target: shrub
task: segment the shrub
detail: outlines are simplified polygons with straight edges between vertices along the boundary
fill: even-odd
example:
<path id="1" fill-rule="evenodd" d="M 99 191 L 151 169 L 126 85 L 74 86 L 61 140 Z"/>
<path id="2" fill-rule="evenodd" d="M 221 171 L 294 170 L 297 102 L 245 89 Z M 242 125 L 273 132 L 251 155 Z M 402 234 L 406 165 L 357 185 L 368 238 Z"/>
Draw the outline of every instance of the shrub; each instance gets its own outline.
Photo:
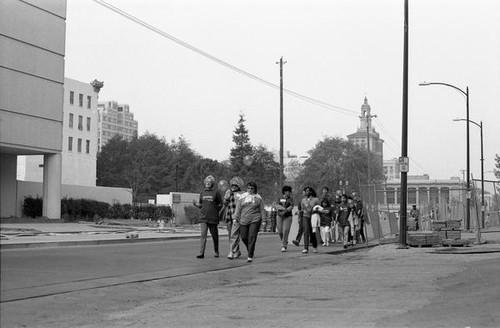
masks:
<path id="1" fill-rule="evenodd" d="M 102 218 L 107 217 L 109 213 L 109 204 L 105 202 L 95 201 L 96 200 L 81 199 L 65 198 L 61 200 L 61 213 L 67 220 L 72 221 L 76 221 L 84 219 L 88 221 L 92 221 L 96 215 Z"/>
<path id="2" fill-rule="evenodd" d="M 198 224 L 200 221 L 200 209 L 192 205 L 185 205 L 184 209 L 185 211 L 186 217 L 188 220 L 190 224 Z"/>
<path id="3" fill-rule="evenodd" d="M 43 199 L 37 195 L 36 199 L 31 196 L 26 196 L 24 199 L 22 208 L 23 212 L 23 215 L 26 217 L 34 218 L 38 217 L 42 217 Z"/>

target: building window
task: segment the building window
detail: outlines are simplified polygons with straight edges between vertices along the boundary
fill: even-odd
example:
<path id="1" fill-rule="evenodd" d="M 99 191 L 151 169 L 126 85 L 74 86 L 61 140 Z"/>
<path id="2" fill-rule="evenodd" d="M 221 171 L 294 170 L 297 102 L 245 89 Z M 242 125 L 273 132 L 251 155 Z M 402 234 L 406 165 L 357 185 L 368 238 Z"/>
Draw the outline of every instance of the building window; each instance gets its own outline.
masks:
<path id="1" fill-rule="evenodd" d="M 73 113 L 69 113 L 69 127 L 72 128 L 73 128 L 73 120 L 74 116 Z"/>
<path id="2" fill-rule="evenodd" d="M 78 130 L 83 130 L 83 116 L 79 115 L 78 120 Z"/>
<path id="3" fill-rule="evenodd" d="M 74 91 L 70 91 L 70 98 L 69 100 L 71 105 L 75 104 L 74 103 Z"/>
<path id="4" fill-rule="evenodd" d="M 79 94 L 79 106 L 82 107 L 83 107 L 83 94 Z"/>
<path id="5" fill-rule="evenodd" d="M 78 138 L 77 149 L 77 151 L 81 153 L 82 149 L 82 139 L 80 138 Z"/>
<path id="6" fill-rule="evenodd" d="M 91 107 L 91 96 L 87 96 L 87 108 L 90 109 Z"/>
<path id="7" fill-rule="evenodd" d="M 89 117 L 87 117 L 87 123 L 86 128 L 87 126 L 87 131 L 90 131 L 91 129 L 91 118 Z"/>
<path id="8" fill-rule="evenodd" d="M 89 154 L 90 152 L 90 140 L 86 140 L 86 154 Z"/>
<path id="9" fill-rule="evenodd" d="M 68 137 L 68 151 L 72 151 L 73 147 L 72 146 L 73 141 L 73 137 Z"/>
<path id="10" fill-rule="evenodd" d="M 394 204 L 395 202 L 395 192 L 394 188 L 390 187 L 389 186 L 386 190 L 387 204 Z"/>

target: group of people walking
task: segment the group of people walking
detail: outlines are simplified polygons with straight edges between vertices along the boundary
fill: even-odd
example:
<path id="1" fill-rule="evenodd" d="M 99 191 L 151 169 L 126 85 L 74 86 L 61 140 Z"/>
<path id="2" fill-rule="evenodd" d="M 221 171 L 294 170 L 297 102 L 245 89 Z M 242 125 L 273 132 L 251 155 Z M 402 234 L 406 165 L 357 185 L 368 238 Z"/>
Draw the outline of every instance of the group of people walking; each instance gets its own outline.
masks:
<path id="1" fill-rule="evenodd" d="M 366 237 L 364 231 L 364 223 L 363 205 L 359 196 L 355 192 L 351 195 L 337 193 L 334 199 L 330 197 L 328 187 L 323 187 L 321 199 L 318 197 L 314 189 L 310 187 L 303 188 L 303 196 L 298 205 L 298 218 L 299 228 L 296 237 L 291 241 L 295 246 L 299 246 L 302 236 L 304 248 L 301 253 L 307 254 L 311 245 L 314 253 L 318 252 L 318 245 L 320 242 L 324 246 L 328 246 L 332 243 L 343 242 L 344 249 L 359 242 L 366 242 Z M 280 225 L 278 224 L 278 231 L 281 239 L 282 253 L 287 251 L 289 229 L 280 229 Z M 278 222 L 282 218 L 278 210 Z"/>
<path id="2" fill-rule="evenodd" d="M 252 263 L 254 255 L 257 237 L 261 222 L 265 219 L 267 215 L 263 199 L 258 193 L 258 188 L 256 183 L 252 181 L 246 184 L 246 191 L 242 191 L 243 185 L 243 180 L 239 177 L 235 177 L 231 179 L 229 189 L 225 192 L 223 196 L 214 188 L 215 184 L 215 180 L 212 176 L 208 176 L 204 181 L 205 190 L 200 193 L 199 202 L 193 201 L 194 205 L 201 209 L 200 225 L 201 231 L 201 239 L 200 252 L 197 258 L 204 258 L 208 229 L 212 236 L 214 247 L 215 257 L 219 257 L 219 251 L 218 224 L 220 220 L 224 221 L 227 227 L 229 239 L 229 251 L 228 258 L 233 259 L 242 255 L 239 247 L 240 238 L 246 247 L 248 256 L 247 261 Z"/>
<path id="3" fill-rule="evenodd" d="M 220 221 L 225 222 L 227 227 L 229 243 L 228 259 L 233 259 L 241 256 L 240 239 L 247 248 L 247 262 L 253 262 L 256 242 L 261 223 L 267 219 L 267 213 L 263 199 L 258 193 L 258 188 L 255 182 L 251 181 L 245 185 L 241 177 L 234 177 L 230 180 L 229 187 L 222 195 L 215 187 L 215 180 L 213 176 L 207 176 L 204 181 L 204 189 L 200 194 L 198 201 L 193 200 L 193 204 L 201 209 L 200 225 L 201 231 L 199 259 L 204 259 L 208 230 L 212 236 L 214 248 L 214 256 L 219 258 L 219 246 L 218 225 Z M 303 236 L 303 254 L 307 254 L 311 245 L 314 253 L 318 252 L 318 243 L 328 247 L 331 243 L 343 242 L 344 249 L 359 242 L 365 242 L 363 205 L 359 196 L 355 192 L 351 195 L 337 193 L 333 199 L 329 194 L 328 187 L 323 187 L 321 199 L 312 187 L 306 187 L 298 204 L 298 217 L 299 229 L 296 237 L 291 242 L 298 247 Z M 281 252 L 287 252 L 293 217 L 294 202 L 292 196 L 292 187 L 283 185 L 282 194 L 277 201 L 272 203 L 272 211 L 276 211 L 276 224 L 280 240 Z"/>

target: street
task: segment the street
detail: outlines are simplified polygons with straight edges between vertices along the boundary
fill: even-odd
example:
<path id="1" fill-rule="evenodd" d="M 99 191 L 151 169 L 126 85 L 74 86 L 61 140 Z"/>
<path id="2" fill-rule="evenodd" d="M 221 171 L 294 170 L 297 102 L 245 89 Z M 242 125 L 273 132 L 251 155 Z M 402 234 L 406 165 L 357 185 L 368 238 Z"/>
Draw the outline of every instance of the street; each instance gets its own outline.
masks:
<path id="1" fill-rule="evenodd" d="M 152 243 L 14 250 L 2 251 L 1 327 L 232 327 L 236 325 L 244 327 L 499 327 L 500 323 L 498 309 L 500 290 L 500 253 L 476 254 L 435 254 L 431 248 L 397 249 L 397 245 L 389 244 L 343 253 L 326 254 L 326 248 L 320 246 L 320 254 L 300 255 L 301 248 L 290 245 L 288 253 L 280 253 L 277 235 L 261 235 L 258 239 L 254 263 L 247 263 L 244 251 L 242 258 L 230 261 L 226 258 L 227 240 L 221 236 L 221 258 L 213 258 L 212 242 L 208 240 L 205 260 L 195 259 L 200 243 L 195 239 Z"/>

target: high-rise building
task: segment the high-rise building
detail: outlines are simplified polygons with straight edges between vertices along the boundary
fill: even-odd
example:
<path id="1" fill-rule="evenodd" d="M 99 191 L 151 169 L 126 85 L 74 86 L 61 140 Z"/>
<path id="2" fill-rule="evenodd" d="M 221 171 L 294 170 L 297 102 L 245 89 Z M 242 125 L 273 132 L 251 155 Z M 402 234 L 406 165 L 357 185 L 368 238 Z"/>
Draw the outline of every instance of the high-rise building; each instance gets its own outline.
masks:
<path id="1" fill-rule="evenodd" d="M 130 112 L 129 105 L 125 104 L 119 104 L 115 101 L 108 101 L 106 102 L 99 102 L 98 107 L 98 152 L 114 135 L 121 135 L 126 140 L 130 140 L 138 136 L 138 122 L 134 118 L 134 114 Z"/>
<path id="2" fill-rule="evenodd" d="M 37 1 L 27 0 L 23 1 L 0 1 L 0 182 L 0 217 L 16 216 L 18 206 L 22 199 L 18 199 L 17 170 L 17 156 L 22 155 L 42 155 L 44 159 L 43 164 L 43 216 L 53 219 L 60 219 L 61 207 L 61 153 L 63 145 L 63 97 L 66 18 L 66 0 Z"/>
<path id="3" fill-rule="evenodd" d="M 348 140 L 353 142 L 356 145 L 362 148 L 367 148 L 369 144 L 370 152 L 376 164 L 381 169 L 383 165 L 383 144 L 384 140 L 380 138 L 379 132 L 378 134 L 372 124 L 372 118 L 377 116 L 371 114 L 371 108 L 368 102 L 367 97 L 365 97 L 364 102 L 361 107 L 360 125 L 356 132 L 347 136 Z"/>
<path id="4" fill-rule="evenodd" d="M 97 103 L 100 87 L 96 87 L 94 81 L 93 84 L 66 78 L 64 80 L 64 91 L 62 145 L 62 184 L 86 186 L 96 186 L 96 170 L 98 123 Z M 43 181 L 43 156 L 33 156 L 19 156 L 18 175 L 19 180 L 32 181 L 39 182 Z"/>

